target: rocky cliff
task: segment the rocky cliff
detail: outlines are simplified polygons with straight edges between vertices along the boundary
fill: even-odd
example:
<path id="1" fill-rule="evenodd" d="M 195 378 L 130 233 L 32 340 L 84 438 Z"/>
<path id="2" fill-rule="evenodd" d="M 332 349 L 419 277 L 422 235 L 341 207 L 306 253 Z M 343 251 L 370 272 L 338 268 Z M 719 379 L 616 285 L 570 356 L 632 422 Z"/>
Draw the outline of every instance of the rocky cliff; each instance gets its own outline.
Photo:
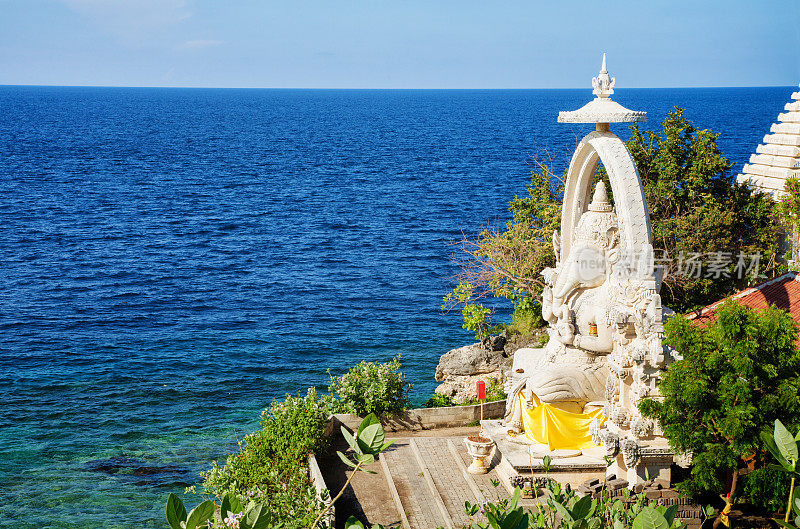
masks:
<path id="1" fill-rule="evenodd" d="M 520 348 L 539 346 L 543 333 L 536 332 L 529 335 L 514 335 L 500 334 L 483 341 L 451 350 L 441 356 L 435 374 L 436 381 L 441 383 L 434 392 L 450 397 L 457 403 L 476 398 L 476 384 L 478 380 L 483 380 L 489 385 L 493 379 L 505 383 L 507 372 L 511 367 L 514 353 Z"/>

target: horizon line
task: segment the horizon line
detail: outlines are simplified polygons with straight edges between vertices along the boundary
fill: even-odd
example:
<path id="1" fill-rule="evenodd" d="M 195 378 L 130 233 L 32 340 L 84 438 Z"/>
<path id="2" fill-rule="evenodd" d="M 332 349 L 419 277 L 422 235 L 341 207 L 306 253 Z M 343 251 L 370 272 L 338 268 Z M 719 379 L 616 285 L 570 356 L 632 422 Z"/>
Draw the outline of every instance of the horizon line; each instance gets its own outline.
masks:
<path id="1" fill-rule="evenodd" d="M 414 87 L 311 87 L 239 86 L 206 86 L 158 85 L 126 85 L 104 84 L 6 84 L 0 83 L 0 87 L 37 87 L 60 88 L 126 88 L 149 89 L 209 89 L 232 90 L 318 90 L 322 91 L 345 90 L 368 90 L 381 91 L 402 90 L 413 91 L 436 90 L 440 91 L 447 90 L 457 91 L 480 90 L 591 90 L 591 87 L 473 87 L 446 88 L 442 87 L 426 87 L 422 88 Z M 708 89 L 731 88 L 776 88 L 797 87 L 796 83 L 786 85 L 710 85 L 688 86 L 636 86 L 620 88 L 614 90 L 640 89 L 651 90 L 678 89 Z"/>

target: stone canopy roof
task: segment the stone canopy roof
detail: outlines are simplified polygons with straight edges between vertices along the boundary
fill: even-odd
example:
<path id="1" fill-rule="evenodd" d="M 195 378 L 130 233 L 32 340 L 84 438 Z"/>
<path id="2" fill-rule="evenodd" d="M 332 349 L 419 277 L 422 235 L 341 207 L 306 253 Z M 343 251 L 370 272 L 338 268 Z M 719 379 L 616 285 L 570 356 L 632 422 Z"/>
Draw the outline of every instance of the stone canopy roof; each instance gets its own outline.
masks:
<path id="1" fill-rule="evenodd" d="M 784 108 L 787 112 L 778 114 L 777 122 L 771 126 L 770 133 L 764 136 L 763 142 L 757 147 L 756 152 L 744 166 L 741 174 L 737 175 L 737 182 L 748 185 L 752 188 L 772 195 L 773 199 L 780 198 L 784 193 L 784 182 L 791 177 L 800 178 L 800 91 L 796 91 L 791 95 L 792 101 L 786 104 Z"/>
<path id="2" fill-rule="evenodd" d="M 608 74 L 605 52 L 603 55 L 601 68 L 598 76 L 592 79 L 593 93 L 597 97 L 579 109 L 572 111 L 560 111 L 558 117 L 558 123 L 607 123 L 630 122 L 646 122 L 646 112 L 630 110 L 609 98 L 614 93 L 615 79 Z"/>

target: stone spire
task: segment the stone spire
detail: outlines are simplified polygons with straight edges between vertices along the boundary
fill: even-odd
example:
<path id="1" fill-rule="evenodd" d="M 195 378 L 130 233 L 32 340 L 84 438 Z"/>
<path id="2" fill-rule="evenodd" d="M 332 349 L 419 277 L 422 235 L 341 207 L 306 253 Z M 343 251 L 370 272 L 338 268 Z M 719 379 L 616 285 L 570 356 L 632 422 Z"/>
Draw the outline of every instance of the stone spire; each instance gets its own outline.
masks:
<path id="1" fill-rule="evenodd" d="M 765 135 L 762 142 L 744 166 L 741 174 L 737 175 L 737 181 L 759 191 L 769 193 L 773 199 L 779 199 L 784 193 L 784 183 L 789 178 L 800 178 L 800 91 L 796 91 L 791 95 L 792 101 L 786 104 L 784 108 L 787 112 L 778 114 L 777 122 L 771 126 L 770 134 Z"/>
<path id="2" fill-rule="evenodd" d="M 607 98 L 614 93 L 613 88 L 615 84 L 615 78 L 611 78 L 608 73 L 606 63 L 606 55 L 604 52 L 603 55 L 601 69 L 598 76 L 592 79 L 592 84 L 594 89 L 593 92 L 598 98 Z"/>
<path id="3" fill-rule="evenodd" d="M 610 96 L 614 93 L 615 79 L 609 75 L 606 64 L 606 56 L 604 52 L 599 76 L 592 78 L 593 93 L 597 97 L 576 111 L 559 111 L 558 122 L 567 123 L 597 123 L 597 131 L 607 131 L 609 122 L 646 122 L 646 112 L 632 111 L 611 100 Z"/>
<path id="4" fill-rule="evenodd" d="M 612 206 L 608 201 L 606 186 L 604 181 L 600 180 L 596 185 L 591 203 L 588 207 L 588 211 L 601 212 L 607 212 L 612 211 Z"/>

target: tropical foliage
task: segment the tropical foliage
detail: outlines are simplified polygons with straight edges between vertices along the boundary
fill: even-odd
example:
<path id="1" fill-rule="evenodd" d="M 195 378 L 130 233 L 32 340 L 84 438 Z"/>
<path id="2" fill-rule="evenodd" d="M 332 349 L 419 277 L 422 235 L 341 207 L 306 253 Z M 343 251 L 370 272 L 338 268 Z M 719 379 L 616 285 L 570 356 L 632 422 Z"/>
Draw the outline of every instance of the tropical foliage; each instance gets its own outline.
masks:
<path id="1" fill-rule="evenodd" d="M 770 197 L 737 183 L 730 169 L 732 165 L 721 153 L 716 143 L 718 135 L 709 130 L 699 130 L 683 116 L 683 110 L 677 109 L 667 114 L 661 134 L 651 131 L 642 132 L 636 124 L 632 128 L 632 135 L 627 144 L 643 182 L 651 220 L 655 253 L 665 272 L 661 295 L 664 304 L 681 313 L 719 299 L 752 281 L 762 281 L 761 277 L 771 277 L 779 270 L 778 255 L 782 229 Z M 707 266 L 690 268 L 688 263 L 693 257 Z"/>
<path id="2" fill-rule="evenodd" d="M 762 432 L 761 437 L 769 452 L 779 464 L 779 470 L 787 473 L 791 478 L 785 517 L 782 525 L 786 527 L 793 527 L 788 523 L 793 513 L 795 527 L 800 526 L 800 487 L 795 488 L 796 477 L 800 475 L 800 429 L 794 437 L 779 420 L 775 420 L 773 433 Z"/>
<path id="3" fill-rule="evenodd" d="M 228 457 L 223 465 L 214 461 L 211 468 L 202 474 L 204 491 L 218 498 L 234 498 L 242 505 L 262 505 L 263 517 L 284 528 L 309 527 L 320 512 L 319 499 L 308 475 L 308 453 L 318 453 L 327 448 L 329 439 L 324 435 L 328 417 L 334 413 L 352 412 L 367 417 L 358 434 L 374 435 L 373 440 L 384 435 L 376 416 L 383 416 L 404 410 L 408 404 L 408 392 L 411 386 L 404 380 L 399 357 L 385 363 L 362 362 L 340 376 L 331 376 L 330 392 L 339 396 L 319 395 L 313 387 L 304 395 L 292 396 L 287 394 L 284 400 L 275 400 L 261 415 L 261 429 L 246 436 L 239 443 L 239 449 Z M 362 435 L 355 451 L 362 467 L 375 452 Z M 247 519 L 246 509 L 232 513 L 231 523 Z M 223 524 L 225 517 L 217 521 Z"/>
<path id="4" fill-rule="evenodd" d="M 408 394 L 412 385 L 406 382 L 402 370 L 399 356 L 389 362 L 381 363 L 362 361 L 341 376 L 331 376 L 330 392 L 338 395 L 341 405 L 341 411 L 352 413 L 363 416 L 373 413 L 381 417 L 405 410 L 409 405 Z"/>
<path id="5" fill-rule="evenodd" d="M 537 501 L 535 507 L 527 511 L 520 506 L 521 490 L 516 488 L 512 498 L 478 505 L 465 502 L 465 512 L 473 519 L 469 529 L 576 529 L 680 529 L 685 527 L 676 517 L 677 505 L 668 507 L 647 500 L 643 493 L 633 498 L 627 488 L 623 493 L 622 499 L 613 497 L 604 486 L 597 498 L 588 495 L 580 497 L 567 487 L 563 487 L 556 481 L 548 480 L 542 492 L 537 492 L 537 500 L 541 494 L 541 501 Z"/>
<path id="6" fill-rule="evenodd" d="M 797 325 L 787 313 L 774 308 L 765 309 L 761 314 L 730 301 L 718 309 L 716 320 L 704 329 L 681 317 L 672 318 L 665 326 L 665 342 L 679 351 L 683 358 L 671 364 L 658 385 L 664 400 L 645 400 L 639 406 L 644 414 L 659 421 L 672 447 L 679 452 L 690 452 L 694 458 L 690 477 L 679 485 L 685 492 L 723 491 L 726 475 L 748 466 L 755 470 L 746 476 L 741 495 L 754 504 L 775 508 L 780 507 L 776 495 L 785 490 L 785 481 L 765 464 L 765 454 L 761 446 L 760 433 L 771 426 L 776 419 L 793 426 L 800 425 L 800 353 L 796 347 Z"/>
<path id="7" fill-rule="evenodd" d="M 306 460 L 308 453 L 321 451 L 327 444 L 327 438 L 323 435 L 327 419 L 331 413 L 337 411 L 338 403 L 329 397 L 320 397 L 314 389 L 309 389 L 305 396 L 287 396 L 284 401 L 275 401 L 261 414 L 261 429 L 246 436 L 239 444 L 239 450 L 228 457 L 224 465 L 214 462 L 210 470 L 202 474 L 204 490 L 220 498 L 230 494 L 246 504 L 252 501 L 265 504 L 265 515 L 276 520 L 294 521 L 288 527 L 305 527 L 312 521 L 317 504 L 316 494 L 308 476 Z"/>
<path id="8" fill-rule="evenodd" d="M 320 512 L 311 527 L 315 528 L 334 504 L 342 495 L 359 471 L 373 473 L 374 472 L 363 467 L 375 462 L 376 456 L 392 445 L 394 441 L 385 439 L 385 432 L 376 415 L 370 414 L 362 420 L 356 434 L 352 434 L 342 425 L 341 432 L 352 452 L 351 457 L 338 450 L 337 455 L 345 464 L 353 469 L 351 474 L 337 495 Z"/>

